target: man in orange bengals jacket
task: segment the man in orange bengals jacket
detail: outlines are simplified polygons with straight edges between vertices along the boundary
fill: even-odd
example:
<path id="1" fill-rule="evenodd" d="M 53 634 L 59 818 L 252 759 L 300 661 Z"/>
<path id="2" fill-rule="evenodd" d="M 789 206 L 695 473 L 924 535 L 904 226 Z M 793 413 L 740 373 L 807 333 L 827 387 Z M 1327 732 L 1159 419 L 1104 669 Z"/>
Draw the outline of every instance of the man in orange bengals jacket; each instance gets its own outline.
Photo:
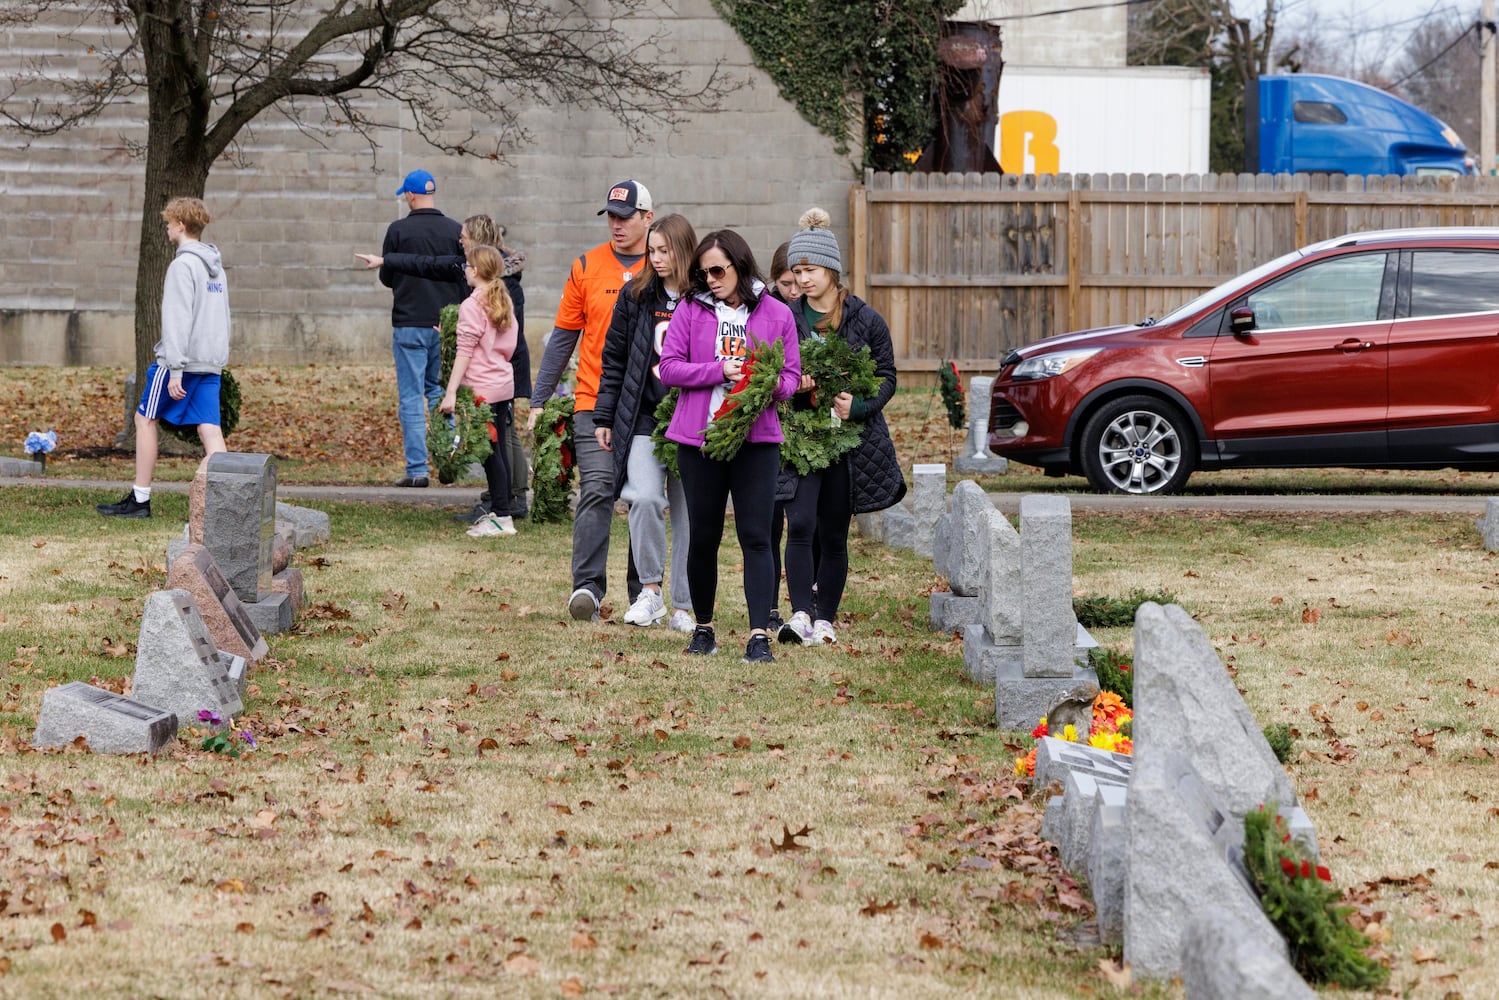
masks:
<path id="1" fill-rule="evenodd" d="M 614 498 L 614 457 L 599 446 L 594 435 L 593 413 L 601 374 L 603 346 L 618 294 L 645 262 L 647 233 L 653 218 L 651 195 L 644 185 L 629 179 L 612 186 L 600 215 L 606 215 L 611 239 L 580 256 L 573 263 L 561 297 L 554 326 L 533 388 L 529 424 L 533 429 L 542 407 L 550 399 L 576 345 L 578 352 L 574 418 L 574 437 L 581 488 L 574 516 L 572 566 L 573 590 L 567 606 L 571 617 L 581 621 L 595 620 L 606 589 L 607 559 Z"/>

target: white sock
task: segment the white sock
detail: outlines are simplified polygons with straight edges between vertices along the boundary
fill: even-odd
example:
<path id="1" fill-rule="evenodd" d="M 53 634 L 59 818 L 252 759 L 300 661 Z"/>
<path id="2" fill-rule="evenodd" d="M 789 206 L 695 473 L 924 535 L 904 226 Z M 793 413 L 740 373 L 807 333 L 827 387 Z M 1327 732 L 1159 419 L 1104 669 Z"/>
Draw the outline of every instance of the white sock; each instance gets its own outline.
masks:
<path id="1" fill-rule="evenodd" d="M 136 501 L 140 503 L 144 503 L 150 501 L 151 491 L 151 486 L 142 487 L 137 485 L 133 485 L 133 494 Z"/>

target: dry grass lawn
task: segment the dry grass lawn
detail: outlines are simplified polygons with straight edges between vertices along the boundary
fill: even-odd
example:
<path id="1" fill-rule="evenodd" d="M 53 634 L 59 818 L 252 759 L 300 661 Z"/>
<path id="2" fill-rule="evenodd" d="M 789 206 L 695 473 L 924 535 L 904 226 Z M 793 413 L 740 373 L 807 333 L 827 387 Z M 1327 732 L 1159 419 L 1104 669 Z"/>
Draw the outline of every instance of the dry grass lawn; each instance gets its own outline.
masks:
<path id="1" fill-rule="evenodd" d="M 923 628 L 931 564 L 857 541 L 839 648 L 779 649 L 771 669 L 739 664 L 745 628 L 733 541 L 723 548 L 719 657 L 691 663 L 675 633 L 566 622 L 567 527 L 524 525 L 520 537 L 477 544 L 439 511 L 333 505 L 334 543 L 300 555 L 311 608 L 254 675 L 244 718 L 260 749 L 236 761 L 201 751 L 191 734 L 153 760 L 27 749 L 43 690 L 70 679 L 125 686 L 144 594 L 163 585 L 162 548 L 186 516 L 185 497 L 161 495 L 153 522 L 103 522 L 91 510 L 100 493 L 7 486 L 0 500 L 0 996 L 821 996 L 1114 997 L 1112 955 L 1083 945 L 1087 906 L 1037 835 L 1039 804 L 1008 776 L 1022 738 L 995 730 L 989 696 L 961 679 L 960 646 Z M 1169 590 L 1201 621 L 1261 722 L 1287 722 L 1300 734 L 1292 774 L 1336 879 L 1376 927 L 1394 996 L 1499 996 L 1495 828 L 1496 562 L 1463 517 L 1088 514 L 1075 520 L 1075 582 L 1080 595 Z M 0 415 L 0 435 L 36 428 L 37 400 L 89 395 L 56 373 L 8 370 L 5 392 L 31 386 L 23 416 Z M 327 448 L 326 472 L 376 464 L 386 479 L 395 453 L 356 452 L 376 419 Z M 902 445 L 940 452 L 952 436 L 903 396 Z M 299 399 L 294 376 L 265 371 L 263 386 Z M 616 557 L 611 605 L 617 619 L 624 587 Z M 1156 983 L 1130 995 L 1176 996 L 1180 989 Z M 289 455 L 287 480 L 319 463 Z M 1108 630 L 1100 640 L 1125 646 L 1128 630 Z M 81 470 L 121 459 L 77 458 Z"/>

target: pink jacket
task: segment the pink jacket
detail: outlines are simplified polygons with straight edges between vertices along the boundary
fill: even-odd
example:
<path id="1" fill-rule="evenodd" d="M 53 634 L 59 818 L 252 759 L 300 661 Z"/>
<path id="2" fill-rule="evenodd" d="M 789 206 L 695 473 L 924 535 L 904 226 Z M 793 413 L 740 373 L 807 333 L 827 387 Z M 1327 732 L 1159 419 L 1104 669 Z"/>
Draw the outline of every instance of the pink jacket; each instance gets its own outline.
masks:
<path id="1" fill-rule="evenodd" d="M 473 389 L 476 397 L 486 402 L 503 402 L 514 399 L 514 374 L 510 359 L 517 344 L 518 328 L 513 316 L 505 331 L 497 329 L 488 316 L 476 292 L 460 303 L 456 341 L 456 354 L 470 359 L 460 383 Z"/>
<path id="2" fill-rule="evenodd" d="M 665 437 L 680 444 L 701 447 L 709 420 L 713 389 L 724 382 L 722 362 L 716 358 L 717 317 L 712 306 L 695 295 L 677 306 L 666 332 L 660 352 L 659 377 L 664 385 L 683 389 Z M 799 387 L 801 373 L 799 345 L 794 318 L 789 307 L 765 292 L 750 313 L 746 326 L 751 344 L 778 339 L 784 344 L 785 358 L 773 399 L 788 400 Z M 783 439 L 776 407 L 770 406 L 755 419 L 745 440 L 758 443 L 780 443 Z"/>

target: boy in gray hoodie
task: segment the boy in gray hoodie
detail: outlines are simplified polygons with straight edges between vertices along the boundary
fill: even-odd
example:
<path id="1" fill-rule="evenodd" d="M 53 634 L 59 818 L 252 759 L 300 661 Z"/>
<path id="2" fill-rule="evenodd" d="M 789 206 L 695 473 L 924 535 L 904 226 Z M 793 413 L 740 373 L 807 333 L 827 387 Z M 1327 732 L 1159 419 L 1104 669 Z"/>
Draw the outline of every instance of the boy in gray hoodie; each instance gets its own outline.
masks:
<path id="1" fill-rule="evenodd" d="M 156 362 L 149 367 L 135 417 L 136 451 L 134 488 L 116 503 L 96 506 L 103 516 L 149 518 L 151 486 L 158 450 L 160 420 L 179 426 L 196 426 L 207 456 L 226 450 L 220 423 L 220 374 L 228 359 L 230 326 L 227 284 L 218 249 L 199 240 L 211 218 L 203 202 L 195 198 L 176 198 L 161 212 L 169 239 L 176 245 L 176 254 L 165 276 L 162 310 L 162 338 L 155 346 Z"/>

